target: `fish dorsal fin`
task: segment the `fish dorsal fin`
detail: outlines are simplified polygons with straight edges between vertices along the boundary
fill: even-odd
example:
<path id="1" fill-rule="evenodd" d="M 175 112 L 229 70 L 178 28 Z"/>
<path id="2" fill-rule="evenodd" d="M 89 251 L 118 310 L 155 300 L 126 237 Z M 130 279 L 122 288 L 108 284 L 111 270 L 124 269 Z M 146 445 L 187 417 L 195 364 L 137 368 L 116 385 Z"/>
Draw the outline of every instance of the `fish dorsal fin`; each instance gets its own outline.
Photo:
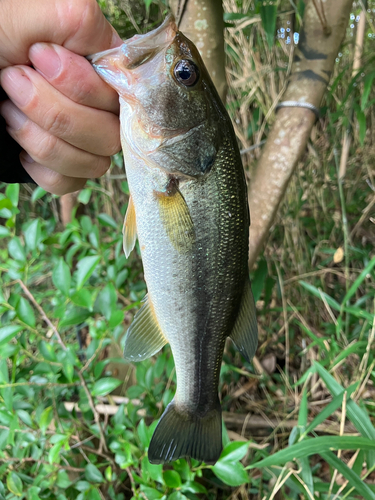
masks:
<path id="1" fill-rule="evenodd" d="M 242 353 L 249 363 L 255 354 L 258 342 L 258 331 L 256 317 L 255 305 L 251 289 L 250 281 L 247 277 L 245 284 L 241 301 L 241 303 L 237 317 L 233 330 L 230 336 L 238 350 Z"/>
<path id="2" fill-rule="evenodd" d="M 166 193 L 157 193 L 159 205 L 160 216 L 167 234 L 173 246 L 180 252 L 186 252 L 190 250 L 195 241 L 195 233 L 193 224 L 188 207 L 184 198 L 178 188 L 176 187 Z"/>
<path id="3" fill-rule="evenodd" d="M 135 245 L 137 233 L 136 224 L 136 217 L 134 204 L 131 196 L 130 196 L 127 210 L 124 221 L 123 230 L 123 247 L 126 257 L 128 258 Z"/>
<path id="4" fill-rule="evenodd" d="M 154 313 L 152 305 L 147 294 L 140 309 L 135 316 L 133 321 L 128 330 L 126 335 L 124 351 L 124 358 L 129 361 L 142 361 L 150 357 L 155 354 L 168 342 L 163 333 L 158 323 Z"/>

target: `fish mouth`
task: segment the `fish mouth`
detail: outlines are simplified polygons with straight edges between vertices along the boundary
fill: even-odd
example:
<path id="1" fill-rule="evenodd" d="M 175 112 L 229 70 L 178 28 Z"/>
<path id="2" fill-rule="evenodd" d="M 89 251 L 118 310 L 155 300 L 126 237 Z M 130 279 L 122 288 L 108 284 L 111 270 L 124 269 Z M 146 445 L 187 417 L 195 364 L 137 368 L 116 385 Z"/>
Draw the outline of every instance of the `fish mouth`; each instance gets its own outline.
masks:
<path id="1" fill-rule="evenodd" d="M 97 73 L 110 85 L 118 91 L 120 95 L 126 93 L 126 89 L 133 83 L 134 77 L 131 73 L 131 70 L 143 64 L 147 61 L 153 58 L 161 51 L 170 45 L 176 36 L 178 29 L 173 15 L 169 14 L 159 27 L 154 30 L 143 35 L 136 35 L 131 38 L 118 47 L 87 56 L 87 58 L 94 68 Z"/>

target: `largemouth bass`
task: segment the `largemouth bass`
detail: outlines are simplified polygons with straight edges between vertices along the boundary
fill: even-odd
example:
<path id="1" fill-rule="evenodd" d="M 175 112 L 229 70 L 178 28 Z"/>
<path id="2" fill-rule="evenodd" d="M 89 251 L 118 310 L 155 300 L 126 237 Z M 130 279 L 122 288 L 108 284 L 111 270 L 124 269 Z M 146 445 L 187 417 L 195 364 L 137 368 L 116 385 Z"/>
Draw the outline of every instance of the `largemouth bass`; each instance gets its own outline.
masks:
<path id="1" fill-rule="evenodd" d="M 119 93 L 121 136 L 127 177 L 131 195 L 124 224 L 124 247 L 127 257 L 133 248 L 138 235 L 148 292 L 126 335 L 124 357 L 131 361 L 141 361 L 157 353 L 166 343 L 170 343 L 176 368 L 177 386 L 175 397 L 167 407 L 156 428 L 147 453 L 151 463 L 164 463 L 183 457 L 190 457 L 212 464 L 219 458 L 222 448 L 222 427 L 218 385 L 225 339 L 229 336 L 248 361 L 253 357 L 257 344 L 257 326 L 248 270 L 249 213 L 245 177 L 232 124 L 194 44 L 179 31 L 170 15 L 159 28 L 145 35 L 136 35 L 118 48 L 89 57 L 98 74 Z"/>

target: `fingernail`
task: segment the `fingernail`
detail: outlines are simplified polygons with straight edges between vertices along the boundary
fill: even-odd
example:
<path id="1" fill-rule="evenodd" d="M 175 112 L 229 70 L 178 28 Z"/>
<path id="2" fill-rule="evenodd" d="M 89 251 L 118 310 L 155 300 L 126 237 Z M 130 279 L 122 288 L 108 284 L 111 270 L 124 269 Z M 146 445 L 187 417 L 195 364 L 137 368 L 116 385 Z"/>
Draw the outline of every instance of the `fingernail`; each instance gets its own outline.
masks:
<path id="1" fill-rule="evenodd" d="M 29 56 L 31 61 L 36 69 L 41 73 L 48 79 L 56 78 L 59 74 L 61 69 L 61 60 L 57 52 L 52 45 L 44 43 L 37 43 L 32 45 L 29 51 Z"/>
<path id="2" fill-rule="evenodd" d="M 31 82 L 24 71 L 16 67 L 11 67 L 4 70 L 3 69 L 1 83 L 3 88 L 13 102 L 19 106 L 26 106 L 31 99 L 34 92 L 33 84 Z"/>
<path id="3" fill-rule="evenodd" d="M 20 159 L 28 164 L 30 164 L 34 163 L 34 161 L 29 154 L 25 152 L 21 152 L 20 155 Z"/>
<path id="4" fill-rule="evenodd" d="M 1 114 L 4 118 L 8 126 L 12 129 L 17 131 L 22 127 L 27 119 L 27 116 L 21 111 L 12 103 L 10 101 L 6 101 L 1 108 Z"/>

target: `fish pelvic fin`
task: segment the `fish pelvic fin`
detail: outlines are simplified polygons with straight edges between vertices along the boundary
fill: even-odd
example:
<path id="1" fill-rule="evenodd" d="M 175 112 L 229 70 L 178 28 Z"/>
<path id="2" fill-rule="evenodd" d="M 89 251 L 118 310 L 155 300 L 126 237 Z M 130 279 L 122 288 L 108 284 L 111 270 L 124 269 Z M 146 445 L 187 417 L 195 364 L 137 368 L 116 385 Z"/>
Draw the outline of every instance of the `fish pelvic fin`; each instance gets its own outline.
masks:
<path id="1" fill-rule="evenodd" d="M 140 309 L 135 316 L 133 321 L 128 330 L 125 338 L 124 357 L 126 360 L 135 362 L 144 360 L 154 355 L 168 342 L 163 333 L 158 323 L 149 297 L 146 295 L 144 302 Z"/>
<path id="2" fill-rule="evenodd" d="M 123 246 L 124 252 L 127 258 L 128 258 L 135 245 L 137 235 L 136 222 L 136 216 L 135 209 L 133 201 L 132 196 L 130 196 L 127 210 L 124 221 L 123 230 Z"/>
<path id="3" fill-rule="evenodd" d="M 168 236 L 173 246 L 181 253 L 189 251 L 192 247 L 195 241 L 195 233 L 193 224 L 188 207 L 184 198 L 177 186 L 172 179 L 166 193 L 156 193 L 159 203 L 159 211 L 162 222 Z"/>
<path id="4" fill-rule="evenodd" d="M 233 330 L 230 336 L 237 348 L 250 363 L 256 351 L 258 342 L 258 330 L 256 318 L 256 313 L 254 300 L 251 288 L 250 280 L 247 278 L 246 280 L 239 310 Z"/>
<path id="5" fill-rule="evenodd" d="M 155 464 L 169 463 L 180 458 L 189 457 L 210 464 L 214 464 L 218 459 L 222 450 L 222 423 L 220 402 L 217 399 L 217 407 L 202 417 L 194 413 L 190 413 L 183 409 L 180 409 L 173 399 L 165 410 L 153 434 L 148 451 L 148 456 L 150 463 Z"/>

